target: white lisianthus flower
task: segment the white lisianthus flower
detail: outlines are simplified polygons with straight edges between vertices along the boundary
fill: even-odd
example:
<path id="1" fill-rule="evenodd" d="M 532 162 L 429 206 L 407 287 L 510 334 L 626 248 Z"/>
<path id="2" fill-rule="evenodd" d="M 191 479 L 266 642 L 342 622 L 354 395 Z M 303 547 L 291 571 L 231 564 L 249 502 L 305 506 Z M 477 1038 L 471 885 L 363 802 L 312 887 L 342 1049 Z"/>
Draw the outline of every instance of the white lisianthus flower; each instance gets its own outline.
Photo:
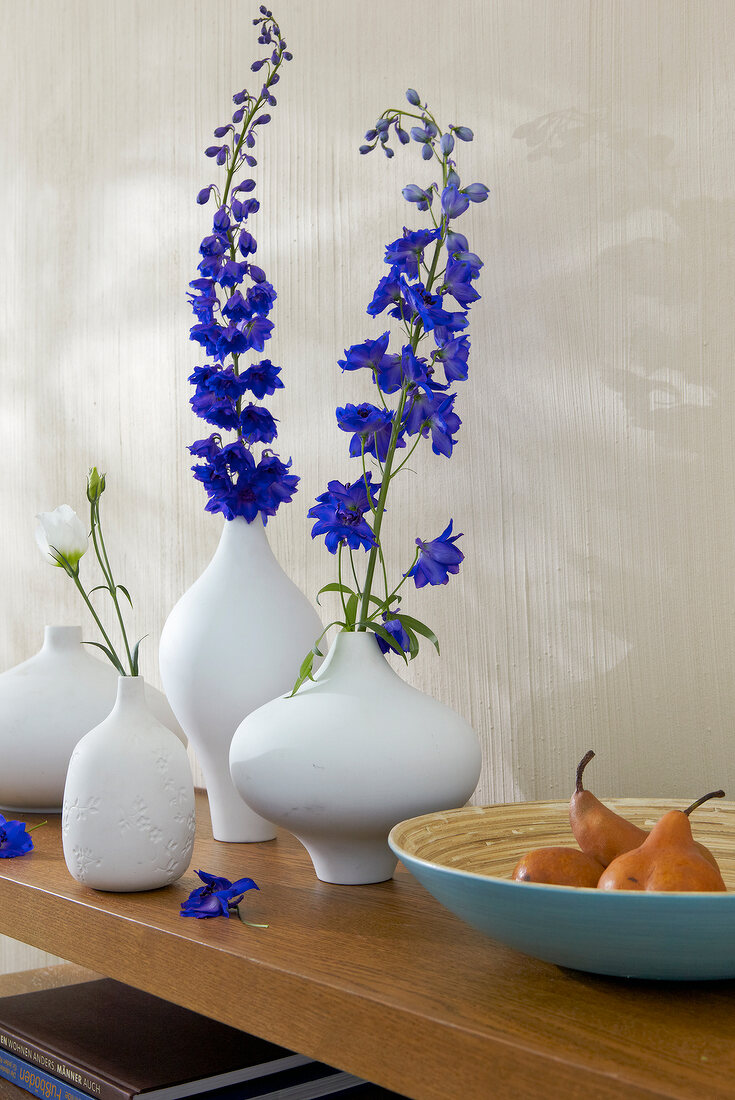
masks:
<path id="1" fill-rule="evenodd" d="M 59 506 L 51 512 L 43 512 L 37 515 L 36 540 L 42 553 L 51 564 L 63 568 L 64 564 L 59 558 L 60 553 L 73 568 L 88 549 L 88 536 L 84 525 L 72 508 L 67 504 Z"/>

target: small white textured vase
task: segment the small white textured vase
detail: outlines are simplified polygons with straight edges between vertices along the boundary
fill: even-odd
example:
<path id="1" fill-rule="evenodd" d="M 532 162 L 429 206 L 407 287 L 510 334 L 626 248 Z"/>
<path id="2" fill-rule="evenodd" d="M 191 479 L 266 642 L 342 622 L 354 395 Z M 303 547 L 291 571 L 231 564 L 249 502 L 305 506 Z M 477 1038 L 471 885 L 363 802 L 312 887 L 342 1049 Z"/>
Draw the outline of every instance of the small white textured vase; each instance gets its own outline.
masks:
<path id="1" fill-rule="evenodd" d="M 231 743 L 230 764 L 234 784 L 253 809 L 294 834 L 308 850 L 318 878 L 331 883 L 358 884 L 390 879 L 397 861 L 387 844 L 388 831 L 400 821 L 420 814 L 463 806 L 475 789 L 481 769 L 481 750 L 474 730 L 450 708 L 405 683 L 382 655 L 372 632 L 339 633 L 313 682 L 306 682 L 294 697 L 276 698 L 248 716 L 240 725 Z"/>
<path id="2" fill-rule="evenodd" d="M 116 699 L 118 674 L 112 665 L 95 657 L 82 643 L 82 628 L 78 626 L 46 626 L 42 649 L 34 656 L 0 675 L 0 809 L 25 812 L 60 812 L 68 763 L 73 749 L 79 739 L 109 714 Z M 184 741 L 184 736 L 163 694 L 147 684 L 145 697 L 157 717 Z"/>
<path id="3" fill-rule="evenodd" d="M 77 743 L 69 762 L 62 810 L 62 836 L 64 857 L 71 875 L 81 883 L 99 890 L 129 892 L 155 889 L 175 882 L 188 869 L 195 836 L 195 808 L 193 783 L 186 750 L 180 740 L 155 717 L 147 705 L 142 677 L 119 677 L 117 699 L 110 715 Z"/>
<path id="4" fill-rule="evenodd" d="M 250 524 L 238 517 L 225 522 L 219 544 L 210 564 L 174 607 L 163 628 L 159 651 L 160 674 L 170 704 L 192 744 L 205 778 L 215 840 L 235 842 L 262 841 L 275 837 L 275 827 L 245 804 L 232 783 L 229 768 L 229 751 L 233 733 L 245 715 L 293 686 L 304 658 L 323 628 L 311 604 L 285 573 L 271 551 L 260 516 Z"/>

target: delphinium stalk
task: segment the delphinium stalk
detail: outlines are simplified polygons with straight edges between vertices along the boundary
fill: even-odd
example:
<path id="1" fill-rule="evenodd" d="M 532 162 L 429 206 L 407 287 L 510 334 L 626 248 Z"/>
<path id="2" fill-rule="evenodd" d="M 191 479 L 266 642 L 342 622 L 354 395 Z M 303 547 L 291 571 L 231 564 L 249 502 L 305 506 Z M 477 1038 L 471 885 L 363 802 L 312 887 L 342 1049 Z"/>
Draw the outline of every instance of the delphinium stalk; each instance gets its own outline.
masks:
<path id="1" fill-rule="evenodd" d="M 253 25 L 259 27 L 258 43 L 271 51 L 251 64 L 251 72 L 263 74 L 261 90 L 250 93 L 246 88 L 232 96 L 235 107 L 231 122 L 214 130 L 217 143 L 204 150 L 225 172 L 221 185 L 211 183 L 197 194 L 197 202 L 203 206 L 212 199 L 216 206 L 211 231 L 200 245 L 199 276 L 191 282 L 190 304 L 197 320 L 190 330 L 190 338 L 199 343 L 210 362 L 196 367 L 189 379 L 196 390 L 190 402 L 195 413 L 219 430 L 189 446 L 190 453 L 201 461 L 192 468 L 196 479 L 203 484 L 208 496 L 206 511 L 223 513 L 227 521 L 241 515 L 248 523 L 261 516 L 265 524 L 281 503 L 291 501 L 300 478 L 288 472 L 292 462 L 282 462 L 269 446 L 277 436 L 276 420 L 259 401 L 283 387 L 279 368 L 267 357 L 243 367 L 243 356 L 251 352 L 262 353 L 275 328 L 268 316 L 278 295 L 263 269 L 252 261 L 258 245 L 245 223 L 260 209 L 254 194 L 256 180 L 242 174 L 258 165 L 253 152 L 259 128 L 270 122 L 269 109 L 276 106 L 275 89 L 283 63 L 292 58 L 271 11 L 262 4 Z M 257 443 L 263 448 L 257 459 L 252 449 Z M 236 433 L 225 443 L 222 431 Z"/>
<path id="2" fill-rule="evenodd" d="M 452 225 L 472 204 L 486 200 L 489 188 L 479 182 L 462 187 L 455 160 L 458 143 L 472 141 L 472 130 L 460 124 L 441 128 L 430 110 L 412 88 L 406 94 L 410 109 L 389 108 L 366 134 L 361 154 L 380 147 L 388 158 L 395 154 L 389 143 L 392 131 L 400 144 L 418 143 L 424 161 L 434 163 L 439 178 L 422 187 L 413 183 L 402 189 L 404 198 L 428 216 L 431 225 L 404 233 L 385 247 L 389 273 L 381 278 L 366 312 L 373 318 L 387 311 L 394 322 L 402 347 L 390 353 L 391 330 L 348 348 L 339 364 L 343 371 L 370 370 L 378 403 L 348 404 L 336 410 L 338 428 L 351 434 L 349 454 L 360 462 L 360 474 L 351 482 L 332 481 L 308 513 L 315 521 L 311 536 L 324 535 L 327 549 L 337 557 L 337 580 L 319 590 L 339 593 L 343 616 L 328 625 L 352 632 L 373 631 L 383 652 L 392 649 L 407 660 L 417 655 L 421 636 L 439 648 L 435 633 L 425 624 L 401 609 L 403 585 L 412 577 L 415 587 L 447 583 L 450 574 L 456 574 L 464 557 L 451 518 L 442 533 L 432 540 L 417 538 L 413 560 L 391 585 L 381 536 L 390 487 L 424 439 L 430 440 L 434 455 L 451 458 L 461 421 L 456 411 L 454 385 L 468 378 L 469 337 L 466 332 L 470 306 L 480 298 L 474 285 L 483 263 Z M 311 675 L 314 656 L 321 656 L 321 635 L 303 662 L 294 691 Z"/>

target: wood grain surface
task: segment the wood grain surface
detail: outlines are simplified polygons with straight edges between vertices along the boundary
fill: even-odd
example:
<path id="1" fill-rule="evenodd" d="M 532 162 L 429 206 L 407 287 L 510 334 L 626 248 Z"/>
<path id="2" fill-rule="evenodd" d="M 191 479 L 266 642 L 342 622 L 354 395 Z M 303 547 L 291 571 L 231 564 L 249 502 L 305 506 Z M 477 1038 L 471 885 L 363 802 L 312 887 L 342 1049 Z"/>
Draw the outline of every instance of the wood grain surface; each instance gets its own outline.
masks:
<path id="1" fill-rule="evenodd" d="M 58 955 L 303 1052 L 419 1100 L 512 1100 L 670 1097 L 678 1100 L 735 1095 L 735 983 L 651 983 L 609 979 L 568 971 L 524 957 L 481 936 L 449 914 L 401 868 L 390 882 L 364 887 L 330 886 L 317 881 L 303 848 L 287 833 L 264 845 L 229 845 L 212 841 L 205 797 L 198 797 L 198 837 L 190 872 L 176 885 L 150 893 L 119 895 L 94 892 L 71 880 L 61 856 L 58 818 L 34 834 L 37 849 L 28 857 L 0 863 L 0 931 Z M 269 928 L 253 929 L 235 919 L 198 921 L 179 917 L 179 904 L 198 883 L 197 867 L 231 879 L 251 875 L 261 888 L 245 895 L 244 916 Z"/>

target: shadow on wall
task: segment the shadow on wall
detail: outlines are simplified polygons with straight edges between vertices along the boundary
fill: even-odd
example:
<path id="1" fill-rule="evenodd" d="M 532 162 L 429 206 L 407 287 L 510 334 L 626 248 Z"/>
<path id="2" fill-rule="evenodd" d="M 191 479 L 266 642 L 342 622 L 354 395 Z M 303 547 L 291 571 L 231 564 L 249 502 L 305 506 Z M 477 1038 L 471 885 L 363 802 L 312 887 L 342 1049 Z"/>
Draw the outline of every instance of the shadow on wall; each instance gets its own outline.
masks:
<path id="1" fill-rule="evenodd" d="M 573 265 L 556 264 L 552 276 L 524 289 L 544 316 L 546 359 L 556 376 L 554 400 L 570 404 L 554 417 L 548 470 L 541 472 L 558 513 L 531 511 L 539 489 L 527 483 L 513 504 L 526 509 L 527 562 L 537 570 L 528 580 L 528 697 L 513 700 L 512 766 L 518 799 L 565 798 L 571 792 L 576 762 L 590 746 L 598 754 L 588 782 L 602 795 L 693 797 L 720 784 L 735 798 L 732 733 L 735 722 L 734 578 L 735 534 L 734 373 L 735 321 L 730 290 L 735 282 L 735 201 L 680 195 L 698 184 L 682 177 L 671 139 L 615 128 L 606 112 L 587 114 L 568 109 L 527 122 L 513 133 L 529 147 L 528 161 L 549 160 L 543 170 L 564 203 L 578 203 L 577 229 L 591 211 Z M 551 575 L 551 555 L 542 549 L 556 540 L 556 575 Z M 517 746 L 533 746 L 525 760 Z"/>

